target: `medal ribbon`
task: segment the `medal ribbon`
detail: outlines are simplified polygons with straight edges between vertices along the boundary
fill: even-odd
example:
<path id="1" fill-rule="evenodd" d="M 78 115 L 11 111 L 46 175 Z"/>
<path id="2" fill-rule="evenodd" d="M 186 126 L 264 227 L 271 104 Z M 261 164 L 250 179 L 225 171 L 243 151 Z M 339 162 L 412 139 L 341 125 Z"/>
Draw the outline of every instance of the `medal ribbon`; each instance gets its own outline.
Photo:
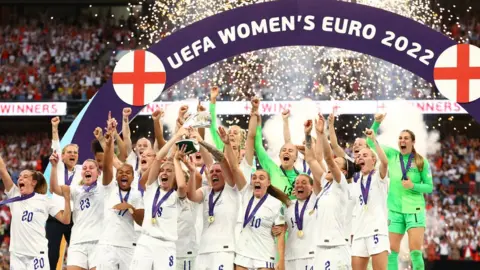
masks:
<path id="1" fill-rule="evenodd" d="M 142 175 L 143 174 L 139 173 L 138 184 L 138 189 L 141 193 L 142 197 L 144 194 L 144 190 L 141 185 L 140 180 L 141 182 Z"/>
<path id="2" fill-rule="evenodd" d="M 217 202 L 221 196 L 223 191 L 223 189 L 214 201 L 213 200 L 214 194 L 213 189 L 212 189 L 209 195 L 208 208 L 209 217 L 210 216 L 214 216 L 214 208 Z"/>
<path id="3" fill-rule="evenodd" d="M 160 194 L 160 187 L 158 187 L 153 201 L 152 208 L 152 218 L 153 220 L 156 216 L 157 211 L 158 211 L 163 203 L 167 200 L 169 196 L 173 193 L 174 189 L 170 189 L 158 202 Z"/>
<path id="4" fill-rule="evenodd" d="M 411 166 L 412 161 L 414 156 L 412 152 L 409 156 L 408 161 L 406 167 L 405 166 L 403 158 L 401 154 L 399 154 L 401 166 L 402 172 L 402 180 L 407 180 L 407 173 Z"/>
<path id="5" fill-rule="evenodd" d="M 369 174 L 367 178 L 366 184 L 366 188 L 363 184 L 363 177 L 362 175 L 362 180 L 360 181 L 361 189 L 363 200 L 365 206 L 367 205 L 370 188 L 372 177 L 372 176 L 375 171 L 376 170 L 372 170 Z"/>
<path id="6" fill-rule="evenodd" d="M 315 211 L 318 207 L 318 202 L 319 200 L 331 186 L 334 180 L 333 180 L 329 182 L 324 186 L 324 187 L 316 200 L 314 208 Z"/>
<path id="7" fill-rule="evenodd" d="M 2 201 L 0 201 L 0 206 L 2 205 L 9 204 L 15 202 L 26 200 L 34 196 L 35 194 L 35 192 L 32 193 L 27 195 L 24 195 L 18 196 Z"/>
<path id="8" fill-rule="evenodd" d="M 203 174 L 206 168 L 206 167 L 205 163 L 201 168 L 199 173 L 201 174 L 199 175 L 203 175 Z"/>
<path id="9" fill-rule="evenodd" d="M 298 200 L 296 201 L 295 208 L 295 217 L 297 225 L 299 231 L 302 231 L 303 229 L 303 222 L 304 214 L 310 198 L 311 196 L 310 194 L 307 199 L 305 201 L 300 213 L 299 212 L 299 204 Z"/>
<path id="10" fill-rule="evenodd" d="M 119 188 L 119 195 L 120 201 L 121 203 L 126 202 L 128 202 L 128 200 L 130 193 L 131 190 L 128 191 L 124 198 L 122 198 L 121 190 L 119 186 L 118 190 Z"/>
<path id="11" fill-rule="evenodd" d="M 311 169 L 309 168 L 307 172 L 307 164 L 306 160 L 303 160 L 303 172 L 309 174 L 307 175 L 311 175 Z"/>
<path id="12" fill-rule="evenodd" d="M 90 185 L 91 186 L 85 186 L 84 184 L 83 188 L 85 192 L 90 192 L 90 190 L 91 190 L 97 186 L 97 181 L 95 181 L 95 182 Z"/>
<path id="13" fill-rule="evenodd" d="M 254 196 L 252 195 L 251 199 L 250 199 L 245 213 L 243 225 L 243 228 L 245 228 L 248 223 L 252 220 L 256 213 L 263 204 L 268 196 L 268 193 L 266 193 L 260 200 L 251 213 L 250 212 L 254 200 Z"/>
<path id="14" fill-rule="evenodd" d="M 64 181 L 65 185 L 70 186 L 70 185 L 72 181 L 76 171 L 75 172 L 75 168 L 74 167 L 73 173 L 69 178 L 68 174 L 68 170 L 65 164 L 64 177 Z"/>
<path id="15" fill-rule="evenodd" d="M 360 173 L 358 172 L 356 173 L 354 173 L 354 180 L 355 184 L 359 179 L 360 177 Z"/>

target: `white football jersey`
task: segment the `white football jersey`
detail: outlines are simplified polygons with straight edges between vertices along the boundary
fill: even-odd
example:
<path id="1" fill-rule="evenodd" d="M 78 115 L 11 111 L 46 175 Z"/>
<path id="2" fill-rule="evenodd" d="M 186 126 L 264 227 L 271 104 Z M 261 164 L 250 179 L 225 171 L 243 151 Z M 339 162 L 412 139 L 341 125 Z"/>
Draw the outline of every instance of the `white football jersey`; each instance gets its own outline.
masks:
<path id="1" fill-rule="evenodd" d="M 178 238 L 177 229 L 178 213 L 180 208 L 180 199 L 176 191 L 173 191 L 168 198 L 162 204 L 158 210 L 154 218 L 156 223 L 152 223 L 152 215 L 153 203 L 159 184 L 157 180 L 151 184 L 147 186 L 144 195 L 144 205 L 145 213 L 142 225 L 142 233 L 154 238 L 160 239 L 164 241 L 176 242 Z M 168 193 L 165 191 L 160 188 L 160 194 L 157 203 Z"/>
<path id="2" fill-rule="evenodd" d="M 349 244 L 349 236 L 346 235 L 345 224 L 346 213 L 347 211 L 346 207 L 348 200 L 348 185 L 344 176 L 342 173 L 340 184 L 334 180 L 330 182 L 324 179 L 325 173 L 321 180 L 322 184 L 322 190 L 317 197 L 317 205 L 316 209 L 317 227 L 322 229 L 317 230 L 317 239 L 316 246 L 337 246 Z"/>
<path id="3" fill-rule="evenodd" d="M 180 202 L 179 214 L 178 219 L 178 239 L 176 242 L 176 258 L 183 258 L 196 257 L 198 249 L 198 245 L 196 235 L 196 229 L 195 225 L 197 220 L 197 212 L 200 205 L 193 202 L 187 199 L 185 199 Z"/>
<path id="4" fill-rule="evenodd" d="M 104 204 L 105 208 L 104 211 L 103 232 L 98 243 L 121 247 L 133 248 L 135 243 L 136 243 L 137 237 L 134 227 L 135 222 L 131 213 L 127 210 L 123 210 L 121 211 L 113 209 L 114 206 L 121 203 L 120 194 L 123 199 L 125 199 L 128 193 L 127 203 L 132 205 L 136 209 L 144 209 L 143 199 L 139 191 L 133 188 L 128 192 L 120 190 L 116 180 L 112 180 L 109 185 L 104 186 L 105 191 Z"/>
<path id="5" fill-rule="evenodd" d="M 298 201 L 298 214 L 301 215 L 301 211 L 307 200 L 302 201 L 298 200 L 293 200 L 291 204 L 286 210 L 285 219 L 287 226 L 288 238 L 286 243 L 285 256 L 285 260 L 290 260 L 311 258 L 315 257 L 314 252 L 316 248 L 315 239 L 316 230 L 320 230 L 323 228 L 316 226 L 316 218 L 314 214 L 314 208 L 316 200 L 316 194 L 312 191 L 303 216 L 303 237 L 298 237 L 298 222 L 295 213 L 296 205 Z"/>
<path id="6" fill-rule="evenodd" d="M 133 167 L 134 171 L 137 171 L 140 165 L 140 159 L 137 155 L 135 151 L 132 150 L 128 156 L 127 155 L 126 163 L 130 164 Z"/>
<path id="7" fill-rule="evenodd" d="M 73 224 L 70 245 L 94 241 L 98 241 L 103 230 L 104 210 L 104 203 L 105 189 L 101 183 L 101 180 L 97 180 L 97 186 L 88 191 L 85 191 L 84 186 L 71 186 L 70 190 L 73 203 L 74 206 L 72 216 L 73 214 Z"/>
<path id="8" fill-rule="evenodd" d="M 347 236 L 350 237 L 353 235 L 353 221 L 355 216 L 355 212 L 354 209 L 356 205 L 357 199 L 358 201 L 358 196 L 356 196 L 355 186 L 352 180 L 352 183 L 348 183 L 348 196 L 347 209 L 345 223 L 345 231 Z"/>
<path id="9" fill-rule="evenodd" d="M 265 261 L 270 261 L 275 260 L 276 252 L 276 247 L 273 235 L 272 234 L 272 227 L 276 225 L 285 225 L 284 213 L 284 209 L 281 201 L 268 194 L 266 199 L 254 216 L 242 230 L 237 244 L 236 253 L 248 258 Z M 252 185 L 247 185 L 241 190 L 242 198 L 242 212 L 245 214 L 248 207 L 248 204 L 253 195 L 253 189 Z M 260 199 L 254 197 L 253 203 L 251 207 L 249 215 L 251 214 L 258 203 Z"/>
<path id="10" fill-rule="evenodd" d="M 46 237 L 45 225 L 49 215 L 56 216 L 62 209 L 53 201 L 45 195 L 40 194 L 36 194 L 32 197 L 23 201 L 19 201 L 8 204 L 10 208 L 12 216 L 11 221 L 11 233 L 10 231 L 11 239 L 9 250 L 12 253 L 16 253 L 28 256 L 39 256 L 41 252 L 48 253 L 48 241 Z M 16 197 L 21 195 L 18 187 L 15 184 L 6 194 L 8 198 Z"/>
<path id="11" fill-rule="evenodd" d="M 365 189 L 367 186 L 368 175 L 363 175 L 357 182 L 353 184 L 356 190 L 357 197 L 356 200 L 354 229 L 353 231 L 354 239 L 376 235 L 388 235 L 388 219 L 387 198 L 389 183 L 389 179 L 386 175 L 385 178 L 381 179 L 379 170 L 376 170 L 372 176 L 368 195 L 367 208 L 365 208 L 365 203 L 361 188 L 362 182 Z"/>
<path id="12" fill-rule="evenodd" d="M 238 216 L 239 202 L 237 189 L 225 183 L 224 188 L 214 208 L 214 222 L 212 223 L 208 222 L 209 215 L 208 211 L 209 195 L 212 189 L 211 187 L 202 187 L 201 189 L 203 196 L 203 231 L 201 237 L 199 249 L 199 254 L 215 252 L 222 252 L 235 251 L 235 243 L 234 234 Z M 220 193 L 215 191 L 213 200 L 216 200 Z"/>
<path id="13" fill-rule="evenodd" d="M 66 185 L 66 180 L 71 180 L 71 186 L 75 186 L 79 185 L 82 179 L 81 174 L 82 169 L 82 165 L 77 164 L 72 172 L 68 171 L 65 166 L 61 158 L 62 149 L 58 140 L 52 140 L 52 144 L 51 148 L 56 151 L 60 158 L 57 165 L 57 182 L 59 186 Z M 62 211 L 64 208 L 64 198 L 53 193 L 51 196 L 54 203 L 58 205 Z M 71 201 L 71 208 L 72 212 L 74 208 L 73 205 L 73 201 Z M 65 172 L 67 172 L 67 177 L 65 177 Z"/>

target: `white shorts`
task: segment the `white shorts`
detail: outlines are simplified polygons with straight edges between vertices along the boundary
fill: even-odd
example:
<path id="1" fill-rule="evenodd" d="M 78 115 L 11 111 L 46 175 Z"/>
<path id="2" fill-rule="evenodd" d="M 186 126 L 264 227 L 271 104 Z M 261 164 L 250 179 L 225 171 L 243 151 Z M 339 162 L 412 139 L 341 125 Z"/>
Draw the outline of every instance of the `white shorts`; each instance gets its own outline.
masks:
<path id="1" fill-rule="evenodd" d="M 184 258 L 178 257 L 176 259 L 176 269 L 179 270 L 195 270 L 195 257 Z"/>
<path id="2" fill-rule="evenodd" d="M 89 269 L 93 268 L 97 266 L 96 255 L 96 250 L 98 241 L 89 242 L 74 244 L 70 245 L 67 250 L 68 254 L 67 259 L 67 266 L 77 266 L 85 269 Z"/>
<path id="3" fill-rule="evenodd" d="M 386 235 L 377 235 L 373 236 L 365 237 L 353 240 L 352 249 L 352 256 L 363 257 L 369 257 L 373 255 L 378 254 L 384 251 L 390 252 L 390 246 L 389 237 Z"/>
<path id="4" fill-rule="evenodd" d="M 285 260 L 285 269 L 288 270 L 292 269 L 307 270 L 313 270 L 314 268 L 314 258 L 305 258 L 301 259 Z"/>
<path id="5" fill-rule="evenodd" d="M 235 261 L 234 259 L 235 264 L 249 269 L 268 268 L 275 268 L 275 261 L 269 260 L 269 261 L 253 259 L 254 258 L 250 258 L 237 254 L 236 253 Z"/>
<path id="6" fill-rule="evenodd" d="M 210 253 L 198 254 L 195 262 L 196 266 L 196 270 L 234 270 L 234 260 L 235 256 L 234 252 L 214 252 Z"/>
<path id="7" fill-rule="evenodd" d="M 334 246 L 330 247 L 326 246 L 316 246 L 314 265 L 314 269 L 337 270 L 348 270 L 352 269 L 351 266 L 351 256 L 349 247 L 346 245 L 342 246 Z"/>
<path id="8" fill-rule="evenodd" d="M 50 268 L 48 257 L 48 254 L 39 254 L 38 256 L 34 256 L 22 255 L 11 251 L 10 256 L 10 269 L 19 270 L 49 270 Z"/>
<path id="9" fill-rule="evenodd" d="M 159 270 L 176 269 L 176 247 L 174 242 L 169 242 L 165 241 L 142 234 L 138 240 L 130 267 L 131 270 L 141 270 L 146 269 Z"/>
<path id="10" fill-rule="evenodd" d="M 96 251 L 99 256 L 98 257 L 97 270 L 128 270 L 130 266 L 133 256 L 135 248 L 131 248 L 115 246 L 104 244 L 99 244 Z"/>

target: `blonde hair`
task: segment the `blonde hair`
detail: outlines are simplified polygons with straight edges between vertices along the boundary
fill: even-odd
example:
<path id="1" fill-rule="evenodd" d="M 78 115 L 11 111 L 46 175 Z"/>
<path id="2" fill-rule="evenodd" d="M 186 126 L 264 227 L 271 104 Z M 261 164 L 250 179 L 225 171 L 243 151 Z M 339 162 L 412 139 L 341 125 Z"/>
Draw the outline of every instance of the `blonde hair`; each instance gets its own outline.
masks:
<path id="1" fill-rule="evenodd" d="M 241 138 L 239 144 L 239 148 L 241 149 L 245 149 L 246 140 L 247 138 L 247 134 L 246 130 L 242 129 L 240 126 L 236 125 L 233 125 L 229 127 L 229 130 L 234 127 L 237 127 L 239 129 Z"/>
<path id="2" fill-rule="evenodd" d="M 415 164 L 420 173 L 421 172 L 422 172 L 424 168 L 424 160 L 423 156 L 422 156 L 416 152 L 415 148 L 412 144 L 412 152 L 414 155 Z M 415 142 L 415 134 L 411 131 L 407 129 L 406 129 L 401 132 L 408 132 L 412 140 L 412 142 Z"/>
<path id="3" fill-rule="evenodd" d="M 98 174 L 100 175 L 101 171 L 100 170 L 99 165 L 97 161 L 93 159 L 88 159 L 84 161 L 84 163 L 86 162 L 90 162 L 94 163 L 97 169 Z M 83 178 L 82 178 L 79 184 L 82 185 L 86 184 L 85 183 Z"/>
<path id="4" fill-rule="evenodd" d="M 72 146 L 76 148 L 77 152 L 79 151 L 79 146 L 76 144 L 67 144 L 64 148 L 63 146 L 62 153 L 63 154 L 65 154 L 65 152 L 68 147 L 72 147 Z"/>

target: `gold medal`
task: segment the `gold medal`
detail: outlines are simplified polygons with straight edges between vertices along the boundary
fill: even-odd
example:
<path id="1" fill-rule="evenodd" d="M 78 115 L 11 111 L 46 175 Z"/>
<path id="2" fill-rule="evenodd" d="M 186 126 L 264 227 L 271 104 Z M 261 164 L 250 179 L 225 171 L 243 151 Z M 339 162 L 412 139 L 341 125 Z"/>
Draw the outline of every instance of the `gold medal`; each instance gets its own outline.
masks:
<path id="1" fill-rule="evenodd" d="M 315 211 L 315 209 L 311 209 L 313 210 L 309 211 L 309 215 L 313 215 Z"/>
<path id="2" fill-rule="evenodd" d="M 134 214 L 134 210 L 131 208 L 128 209 L 129 213 L 133 215 Z"/>
<path id="3" fill-rule="evenodd" d="M 302 238 L 304 234 L 303 231 L 304 230 L 301 230 L 297 231 L 297 236 L 300 238 Z"/>
<path id="4" fill-rule="evenodd" d="M 152 224 L 156 224 L 156 218 L 152 218 Z"/>
<path id="5" fill-rule="evenodd" d="M 367 205 L 364 205 L 363 209 L 364 207 L 364 211 L 367 211 L 368 209 Z"/>
<path id="6" fill-rule="evenodd" d="M 214 216 L 209 216 L 208 218 L 208 222 L 211 223 L 213 223 L 215 219 Z"/>

